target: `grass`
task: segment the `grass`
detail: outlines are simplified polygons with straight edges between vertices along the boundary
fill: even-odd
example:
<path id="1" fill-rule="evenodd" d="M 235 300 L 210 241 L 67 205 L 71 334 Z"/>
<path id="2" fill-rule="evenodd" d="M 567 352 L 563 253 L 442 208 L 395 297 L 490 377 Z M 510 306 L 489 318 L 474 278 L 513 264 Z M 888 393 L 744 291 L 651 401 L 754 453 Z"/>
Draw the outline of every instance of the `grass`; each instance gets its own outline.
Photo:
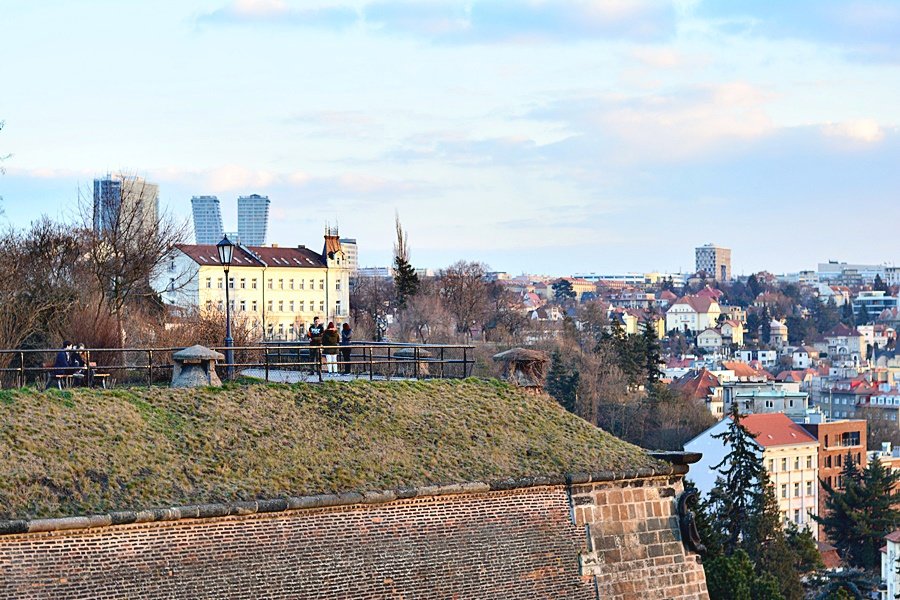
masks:
<path id="1" fill-rule="evenodd" d="M 228 385 L 224 387 L 174 391 L 167 388 L 63 391 L 5 390 L 0 393 L 0 518 L 54 517 L 202 502 L 224 502 L 332 492 L 378 490 L 400 487 L 601 470 L 631 469 L 658 464 L 638 448 L 621 441 L 567 413 L 547 396 L 529 396 L 499 381 L 472 380 L 456 381 Z"/>

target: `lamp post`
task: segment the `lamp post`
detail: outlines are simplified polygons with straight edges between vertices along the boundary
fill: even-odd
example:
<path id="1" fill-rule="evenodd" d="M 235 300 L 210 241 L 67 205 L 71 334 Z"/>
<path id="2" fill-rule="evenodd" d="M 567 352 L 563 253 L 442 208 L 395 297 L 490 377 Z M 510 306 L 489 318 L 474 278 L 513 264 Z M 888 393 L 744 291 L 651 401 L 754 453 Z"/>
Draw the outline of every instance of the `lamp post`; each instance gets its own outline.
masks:
<path id="1" fill-rule="evenodd" d="M 233 379 L 234 372 L 233 361 L 233 341 L 231 331 L 231 316 L 229 290 L 230 284 L 228 275 L 233 256 L 234 248 L 234 244 L 225 235 L 221 241 L 217 244 L 217 248 L 219 259 L 225 274 L 225 297 L 226 319 L 226 329 L 225 344 L 226 348 L 225 357 L 227 365 L 227 375 L 228 379 Z"/>

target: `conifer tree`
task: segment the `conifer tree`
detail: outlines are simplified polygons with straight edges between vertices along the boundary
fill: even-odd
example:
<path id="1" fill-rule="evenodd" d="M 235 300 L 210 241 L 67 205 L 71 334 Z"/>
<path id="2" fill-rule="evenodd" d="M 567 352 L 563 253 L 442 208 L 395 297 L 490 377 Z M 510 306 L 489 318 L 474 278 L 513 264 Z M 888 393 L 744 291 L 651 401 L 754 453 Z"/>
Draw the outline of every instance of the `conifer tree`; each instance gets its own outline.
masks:
<path id="1" fill-rule="evenodd" d="M 409 261 L 409 252 L 407 236 L 400 223 L 399 216 L 395 214 L 395 223 L 396 239 L 394 247 L 394 277 L 396 300 L 399 307 L 404 308 L 408 299 L 418 292 L 420 285 L 418 275 Z"/>
<path id="2" fill-rule="evenodd" d="M 554 350 L 551 355 L 551 362 L 546 381 L 546 391 L 552 397 L 569 412 L 575 412 L 577 396 L 577 392 L 580 375 L 574 368 L 570 369 L 565 366 L 558 350 Z"/>
<path id="3" fill-rule="evenodd" d="M 648 390 L 658 383 L 661 373 L 659 368 L 660 356 L 660 343 L 651 319 L 648 318 L 644 323 L 641 339 L 643 344 L 644 362 L 644 368 L 646 375 Z"/>
<path id="4" fill-rule="evenodd" d="M 741 422 L 742 417 L 736 403 L 733 403 L 729 416 L 730 420 L 726 430 L 712 437 L 721 440 L 729 452 L 714 468 L 720 472 L 720 477 L 716 485 L 720 490 L 718 497 L 717 515 L 725 536 L 723 546 L 726 554 L 731 554 L 740 547 L 749 534 L 750 518 L 754 510 L 759 507 L 758 493 L 759 485 L 766 475 L 754 437 Z"/>

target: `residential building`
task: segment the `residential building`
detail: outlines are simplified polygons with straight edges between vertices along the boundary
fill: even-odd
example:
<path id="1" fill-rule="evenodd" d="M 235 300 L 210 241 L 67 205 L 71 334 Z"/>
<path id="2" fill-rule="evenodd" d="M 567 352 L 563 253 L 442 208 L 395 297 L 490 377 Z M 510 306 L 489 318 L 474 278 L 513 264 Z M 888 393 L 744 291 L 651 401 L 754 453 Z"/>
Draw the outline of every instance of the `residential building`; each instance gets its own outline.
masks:
<path id="1" fill-rule="evenodd" d="M 793 369 L 807 369 L 812 367 L 819 358 L 819 353 L 815 348 L 808 346 L 801 346 L 793 350 L 791 354 L 792 366 Z"/>
<path id="2" fill-rule="evenodd" d="M 880 600 L 890 600 L 900 597 L 900 571 L 898 571 L 898 561 L 900 561 L 900 528 L 885 536 L 885 545 L 881 549 L 881 573 L 882 585 L 880 591 Z"/>
<path id="3" fill-rule="evenodd" d="M 266 196 L 261 196 L 257 194 L 238 198 L 238 232 L 242 243 L 247 246 L 262 246 L 266 244 L 270 199 Z"/>
<path id="4" fill-rule="evenodd" d="M 93 186 L 93 226 L 95 231 L 110 231 L 115 230 L 122 234 L 136 235 L 147 228 L 155 227 L 158 221 L 158 186 L 136 176 L 108 175 L 104 178 L 94 179 Z"/>
<path id="5" fill-rule="evenodd" d="M 736 321 L 746 325 L 747 319 L 747 314 L 746 310 L 738 306 L 721 306 L 721 310 L 728 320 Z"/>
<path id="6" fill-rule="evenodd" d="M 889 267 L 885 267 L 885 271 L 883 279 L 885 283 L 889 286 L 900 286 L 900 267 L 893 266 Z"/>
<path id="7" fill-rule="evenodd" d="M 215 196 L 194 196 L 191 200 L 195 240 L 196 244 L 205 245 L 216 244 L 223 239 L 224 232 L 219 199 Z"/>
<path id="8" fill-rule="evenodd" d="M 744 325 L 739 321 L 728 319 L 721 323 L 720 330 L 725 344 L 732 344 L 739 347 L 744 345 Z"/>
<path id="9" fill-rule="evenodd" d="M 666 312 L 666 331 L 676 330 L 697 333 L 716 326 L 721 310 L 718 302 L 711 298 L 689 295 L 681 298 L 672 304 Z"/>
<path id="10" fill-rule="evenodd" d="M 713 373 L 705 368 L 698 369 L 690 371 L 672 383 L 670 388 L 693 400 L 704 402 L 712 415 L 719 419 L 725 418 L 722 397 L 722 388 L 719 378 Z"/>
<path id="11" fill-rule="evenodd" d="M 886 267 L 883 265 L 861 264 L 852 264 L 836 261 L 829 261 L 828 263 L 818 263 L 818 275 L 820 281 L 827 281 L 837 283 L 844 285 L 859 285 L 872 284 L 877 274 L 884 280 Z"/>
<path id="12" fill-rule="evenodd" d="M 897 297 L 888 295 L 883 291 L 862 291 L 851 301 L 854 317 L 857 323 L 866 324 L 873 321 L 882 314 L 883 311 L 900 307 Z"/>
<path id="13" fill-rule="evenodd" d="M 301 339 L 315 315 L 326 321 L 340 322 L 347 319 L 349 312 L 349 271 L 337 235 L 326 235 L 324 251 L 320 254 L 304 246 L 290 247 L 240 245 L 236 247 L 227 282 L 214 245 L 180 245 L 176 247 L 169 269 L 155 284 L 156 289 L 160 290 L 165 303 L 185 308 L 191 307 L 208 310 L 224 310 L 226 284 L 232 309 L 237 317 L 245 317 L 262 332 L 266 339 Z"/>
<path id="14" fill-rule="evenodd" d="M 848 452 L 853 460 L 863 469 L 867 463 L 866 445 L 867 433 L 867 422 L 863 420 L 835 420 L 818 423 L 800 424 L 803 428 L 816 438 L 819 443 L 818 455 L 819 481 L 838 489 L 841 487 L 840 474 L 843 468 Z M 824 514 L 826 494 L 819 483 L 819 514 Z M 820 525 L 819 529 L 820 539 L 824 539 L 824 531 Z"/>
<path id="15" fill-rule="evenodd" d="M 720 331 L 715 328 L 708 328 L 697 335 L 697 339 L 696 341 L 698 348 L 710 352 L 717 352 L 721 350 L 723 346 L 723 337 Z"/>
<path id="16" fill-rule="evenodd" d="M 818 466 L 817 456 L 819 443 L 813 435 L 781 413 L 753 414 L 743 417 L 742 423 L 754 437 L 756 448 L 773 486 L 783 522 L 791 521 L 802 528 L 808 528 L 817 539 L 818 532 L 811 515 L 818 515 L 819 503 Z M 686 451 L 702 453 L 702 459 L 691 468 L 691 479 L 703 494 L 708 495 L 714 486 L 719 473 L 715 468 L 731 452 L 722 439 L 715 436 L 725 431 L 731 422 L 730 417 L 720 421 L 683 446 Z"/>
<path id="17" fill-rule="evenodd" d="M 722 282 L 731 280 L 731 250 L 727 248 L 718 247 L 713 244 L 707 244 L 695 249 L 696 265 L 697 272 L 703 272 L 713 277 L 717 281 Z"/>
<path id="18" fill-rule="evenodd" d="M 341 246 L 346 255 L 347 267 L 351 274 L 355 274 L 359 269 L 357 240 L 353 238 L 341 238 L 340 241 Z"/>
<path id="19" fill-rule="evenodd" d="M 865 352 L 865 340 L 859 332 L 841 323 L 828 332 L 822 335 L 820 339 L 814 342 L 814 346 L 821 354 L 825 354 L 831 359 L 833 364 L 840 363 L 846 363 L 859 364 L 863 359 Z"/>
<path id="20" fill-rule="evenodd" d="M 757 362 L 763 369 L 768 369 L 776 366 L 778 358 L 777 351 L 773 350 L 738 350 L 735 354 L 735 358 L 747 363 Z"/>
<path id="21" fill-rule="evenodd" d="M 773 319 L 770 323 L 769 344 L 777 348 L 782 348 L 788 344 L 788 329 L 784 320 Z"/>

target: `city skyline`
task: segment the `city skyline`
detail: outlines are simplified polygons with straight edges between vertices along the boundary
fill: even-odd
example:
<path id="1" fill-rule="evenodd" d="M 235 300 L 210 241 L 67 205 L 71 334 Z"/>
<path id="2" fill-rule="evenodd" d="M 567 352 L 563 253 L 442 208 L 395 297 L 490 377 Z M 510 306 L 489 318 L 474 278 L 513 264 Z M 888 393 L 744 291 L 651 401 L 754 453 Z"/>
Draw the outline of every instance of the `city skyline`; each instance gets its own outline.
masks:
<path id="1" fill-rule="evenodd" d="M 900 218 L 897 112 L 900 95 L 900 6 L 890 2 L 766 2 L 750 5 L 692 0 L 616 2 L 322 2 L 315 5 L 281 0 L 211 0 L 126 7 L 93 0 L 75 5 L 9 5 L 0 24 L 0 48 L 18 57 L 6 69 L 0 108 L 0 157 L 9 153 L 0 182 L 4 220 L 20 227 L 44 213 L 64 218 L 98 174 L 125 169 L 159 185 L 160 205 L 187 221 L 192 195 L 232 198 L 252 191 L 273 198 L 268 243 L 310 243 L 329 222 L 359 241 L 361 267 L 390 263 L 394 214 L 399 212 L 417 266 L 439 268 L 459 259 L 479 260 L 506 272 L 691 271 L 694 248 L 711 240 L 734 251 L 734 276 L 762 270 L 793 273 L 832 259 L 855 263 L 892 263 L 900 253 L 900 240 L 872 226 Z M 130 73 L 111 102 L 108 84 L 119 73 Z M 114 25 L 123 19 L 142 22 L 141 33 Z M 223 220 L 236 222 L 236 207 L 222 206 Z"/>

